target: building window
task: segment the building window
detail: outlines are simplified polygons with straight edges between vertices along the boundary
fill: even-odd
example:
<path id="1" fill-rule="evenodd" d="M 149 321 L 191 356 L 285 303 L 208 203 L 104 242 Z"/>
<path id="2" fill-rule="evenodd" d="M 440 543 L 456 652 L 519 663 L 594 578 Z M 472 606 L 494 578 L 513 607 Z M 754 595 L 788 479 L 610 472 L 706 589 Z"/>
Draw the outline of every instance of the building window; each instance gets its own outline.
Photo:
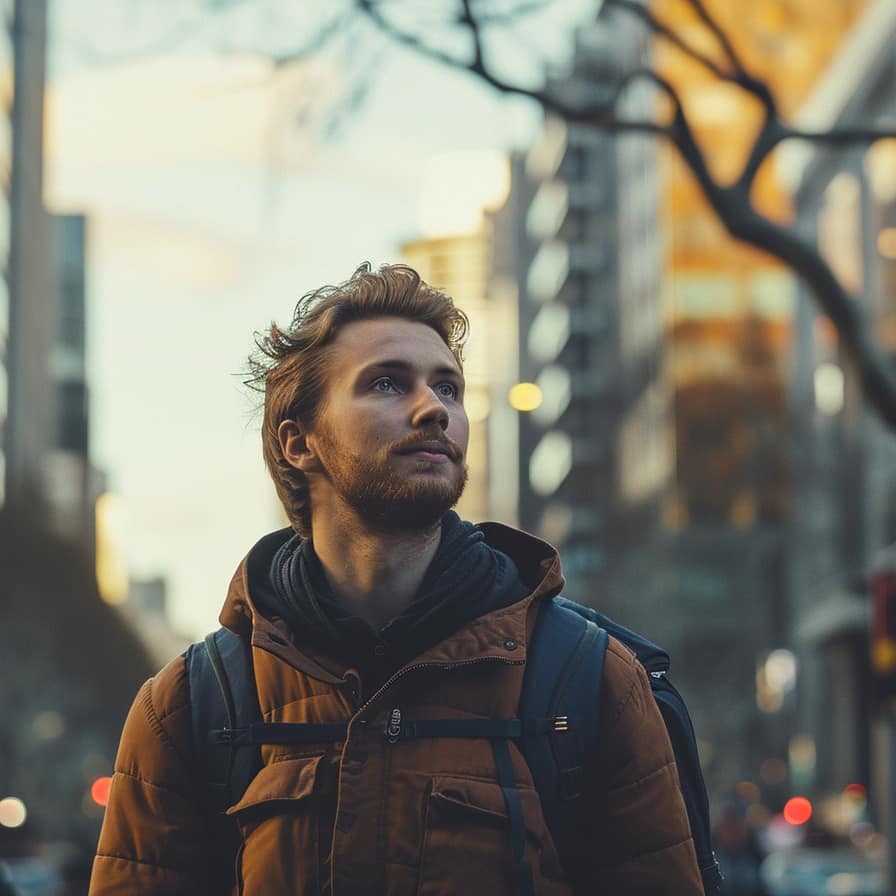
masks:
<path id="1" fill-rule="evenodd" d="M 569 274 L 569 247 L 563 242 L 554 240 L 543 244 L 537 252 L 529 269 L 527 280 L 527 288 L 530 296 L 538 302 L 545 302 L 555 297 Z"/>
<path id="2" fill-rule="evenodd" d="M 530 484 L 537 495 L 546 496 L 553 494 L 560 487 L 572 468 L 573 456 L 572 440 L 567 433 L 559 431 L 552 431 L 545 434 L 534 450 L 530 460 L 529 469 Z"/>
<path id="3" fill-rule="evenodd" d="M 818 219 L 819 249 L 844 288 L 855 295 L 861 294 L 863 287 L 863 266 L 861 208 L 861 186 L 855 174 L 844 171 L 832 179 L 824 193 L 824 201 Z"/>
<path id="4" fill-rule="evenodd" d="M 87 397 L 85 383 L 77 381 L 68 381 L 58 384 L 58 394 L 59 405 L 57 419 L 58 447 L 63 450 L 86 455 L 88 446 L 87 411 Z"/>

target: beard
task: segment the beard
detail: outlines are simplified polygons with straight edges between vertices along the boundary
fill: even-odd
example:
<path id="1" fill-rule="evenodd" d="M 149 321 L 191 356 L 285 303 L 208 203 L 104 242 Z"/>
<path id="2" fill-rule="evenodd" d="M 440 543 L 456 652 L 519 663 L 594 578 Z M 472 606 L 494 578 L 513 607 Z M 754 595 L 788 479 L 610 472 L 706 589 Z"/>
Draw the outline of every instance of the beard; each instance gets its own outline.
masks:
<path id="1" fill-rule="evenodd" d="M 398 475 L 393 445 L 376 454 L 358 455 L 347 451 L 335 443 L 323 430 L 319 434 L 323 464 L 334 488 L 349 507 L 355 511 L 367 527 L 375 531 L 387 533 L 416 533 L 434 527 L 460 499 L 468 479 L 468 467 L 462 460 L 449 460 L 452 476 L 422 473 Z"/>

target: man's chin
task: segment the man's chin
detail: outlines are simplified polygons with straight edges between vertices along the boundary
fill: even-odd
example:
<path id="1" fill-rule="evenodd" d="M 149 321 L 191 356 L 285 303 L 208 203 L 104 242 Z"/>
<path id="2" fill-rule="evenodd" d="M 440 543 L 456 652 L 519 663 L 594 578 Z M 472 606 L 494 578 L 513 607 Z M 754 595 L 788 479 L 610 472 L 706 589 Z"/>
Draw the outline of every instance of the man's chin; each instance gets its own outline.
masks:
<path id="1" fill-rule="evenodd" d="M 430 530 L 439 525 L 444 515 L 457 503 L 459 496 L 445 499 L 426 501 L 416 500 L 407 502 L 395 501 L 372 502 L 363 508 L 359 508 L 362 518 L 371 530 L 392 534 L 419 534 Z"/>
<path id="2" fill-rule="evenodd" d="M 410 477 L 394 492 L 377 496 L 368 495 L 365 500 L 355 506 L 370 529 L 391 533 L 419 534 L 437 526 L 445 514 L 460 501 L 466 482 L 466 469 L 462 469 L 460 481 L 446 482 L 443 477 Z"/>

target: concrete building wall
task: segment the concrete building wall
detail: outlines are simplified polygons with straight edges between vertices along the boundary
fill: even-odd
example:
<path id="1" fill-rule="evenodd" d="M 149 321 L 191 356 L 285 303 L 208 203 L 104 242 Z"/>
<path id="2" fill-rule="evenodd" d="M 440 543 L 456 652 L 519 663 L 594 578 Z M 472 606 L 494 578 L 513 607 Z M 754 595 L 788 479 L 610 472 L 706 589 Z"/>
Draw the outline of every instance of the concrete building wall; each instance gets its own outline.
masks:
<path id="1" fill-rule="evenodd" d="M 7 416 L 4 437 L 6 500 L 41 498 L 44 466 L 52 435 L 53 392 L 50 359 L 55 334 L 56 286 L 50 218 L 43 206 L 43 116 L 46 33 L 46 3 L 41 0 L 20 0 L 13 5 L 12 30 L 14 65 L 11 141 L 11 176 L 7 193 L 9 207 L 10 235 L 7 265 L 7 288 L 9 297 L 8 338 L 6 354 Z"/>
<path id="2" fill-rule="evenodd" d="M 871 805 L 882 818 L 893 795 L 874 785 L 887 779 L 882 766 L 889 762 L 886 732 L 875 730 L 869 673 L 869 579 L 878 550 L 896 540 L 896 437 L 863 402 L 856 378 L 831 326 L 817 312 L 812 296 L 801 286 L 798 308 L 792 383 L 797 441 L 794 514 L 790 536 L 790 568 L 793 640 L 801 660 L 799 723 L 816 743 L 817 755 L 811 783 L 817 793 L 829 793 L 855 781 L 870 786 Z M 891 297 L 896 274 L 896 156 L 891 146 L 865 147 L 793 153 L 784 160 L 795 187 L 798 225 L 806 240 L 817 247 L 853 300 L 861 306 L 876 338 L 892 356 L 896 350 Z M 896 89 L 896 58 L 891 51 L 896 34 L 896 10 L 887 2 L 873 2 L 798 117 L 799 125 L 824 128 L 857 121 L 874 122 L 891 111 Z"/>

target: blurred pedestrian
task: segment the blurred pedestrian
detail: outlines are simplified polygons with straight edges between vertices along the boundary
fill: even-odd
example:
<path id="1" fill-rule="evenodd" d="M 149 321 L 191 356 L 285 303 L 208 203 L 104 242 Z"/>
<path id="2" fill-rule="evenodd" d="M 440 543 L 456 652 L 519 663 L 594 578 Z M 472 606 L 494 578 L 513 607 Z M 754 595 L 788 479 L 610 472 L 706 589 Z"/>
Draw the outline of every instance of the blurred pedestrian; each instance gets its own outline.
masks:
<path id="1" fill-rule="evenodd" d="M 230 812 L 239 846 L 212 841 L 202 801 L 204 773 L 194 757 L 188 668 L 184 656 L 171 663 L 141 689 L 125 726 L 91 882 L 91 895 L 229 893 L 235 885 L 241 894 L 420 894 L 603 893 L 631 896 L 699 896 L 703 891 L 670 742 L 643 667 L 614 639 L 606 651 L 602 683 L 600 761 L 587 763 L 584 794 L 568 842 L 553 844 L 523 755 L 507 735 L 467 738 L 457 732 L 477 721 L 510 719 L 517 711 L 535 615 L 564 585 L 556 550 L 535 537 L 496 523 L 472 525 L 450 510 L 465 488 L 468 433 L 461 354 L 468 322 L 449 297 L 428 285 L 411 268 L 395 265 L 375 271 L 364 265 L 342 286 L 324 288 L 301 299 L 291 329 L 273 328 L 260 344 L 267 360 L 255 369 L 265 394 L 263 453 L 292 527 L 262 538 L 236 571 L 220 620 L 249 645 L 258 704 L 266 722 L 330 726 L 334 743 L 264 745 L 261 768 Z M 398 743 L 409 723 L 422 730 L 431 719 L 452 727 L 456 734 Z M 191 447 L 197 459 L 216 450 L 216 417 L 198 403 L 207 420 L 207 442 Z"/>

